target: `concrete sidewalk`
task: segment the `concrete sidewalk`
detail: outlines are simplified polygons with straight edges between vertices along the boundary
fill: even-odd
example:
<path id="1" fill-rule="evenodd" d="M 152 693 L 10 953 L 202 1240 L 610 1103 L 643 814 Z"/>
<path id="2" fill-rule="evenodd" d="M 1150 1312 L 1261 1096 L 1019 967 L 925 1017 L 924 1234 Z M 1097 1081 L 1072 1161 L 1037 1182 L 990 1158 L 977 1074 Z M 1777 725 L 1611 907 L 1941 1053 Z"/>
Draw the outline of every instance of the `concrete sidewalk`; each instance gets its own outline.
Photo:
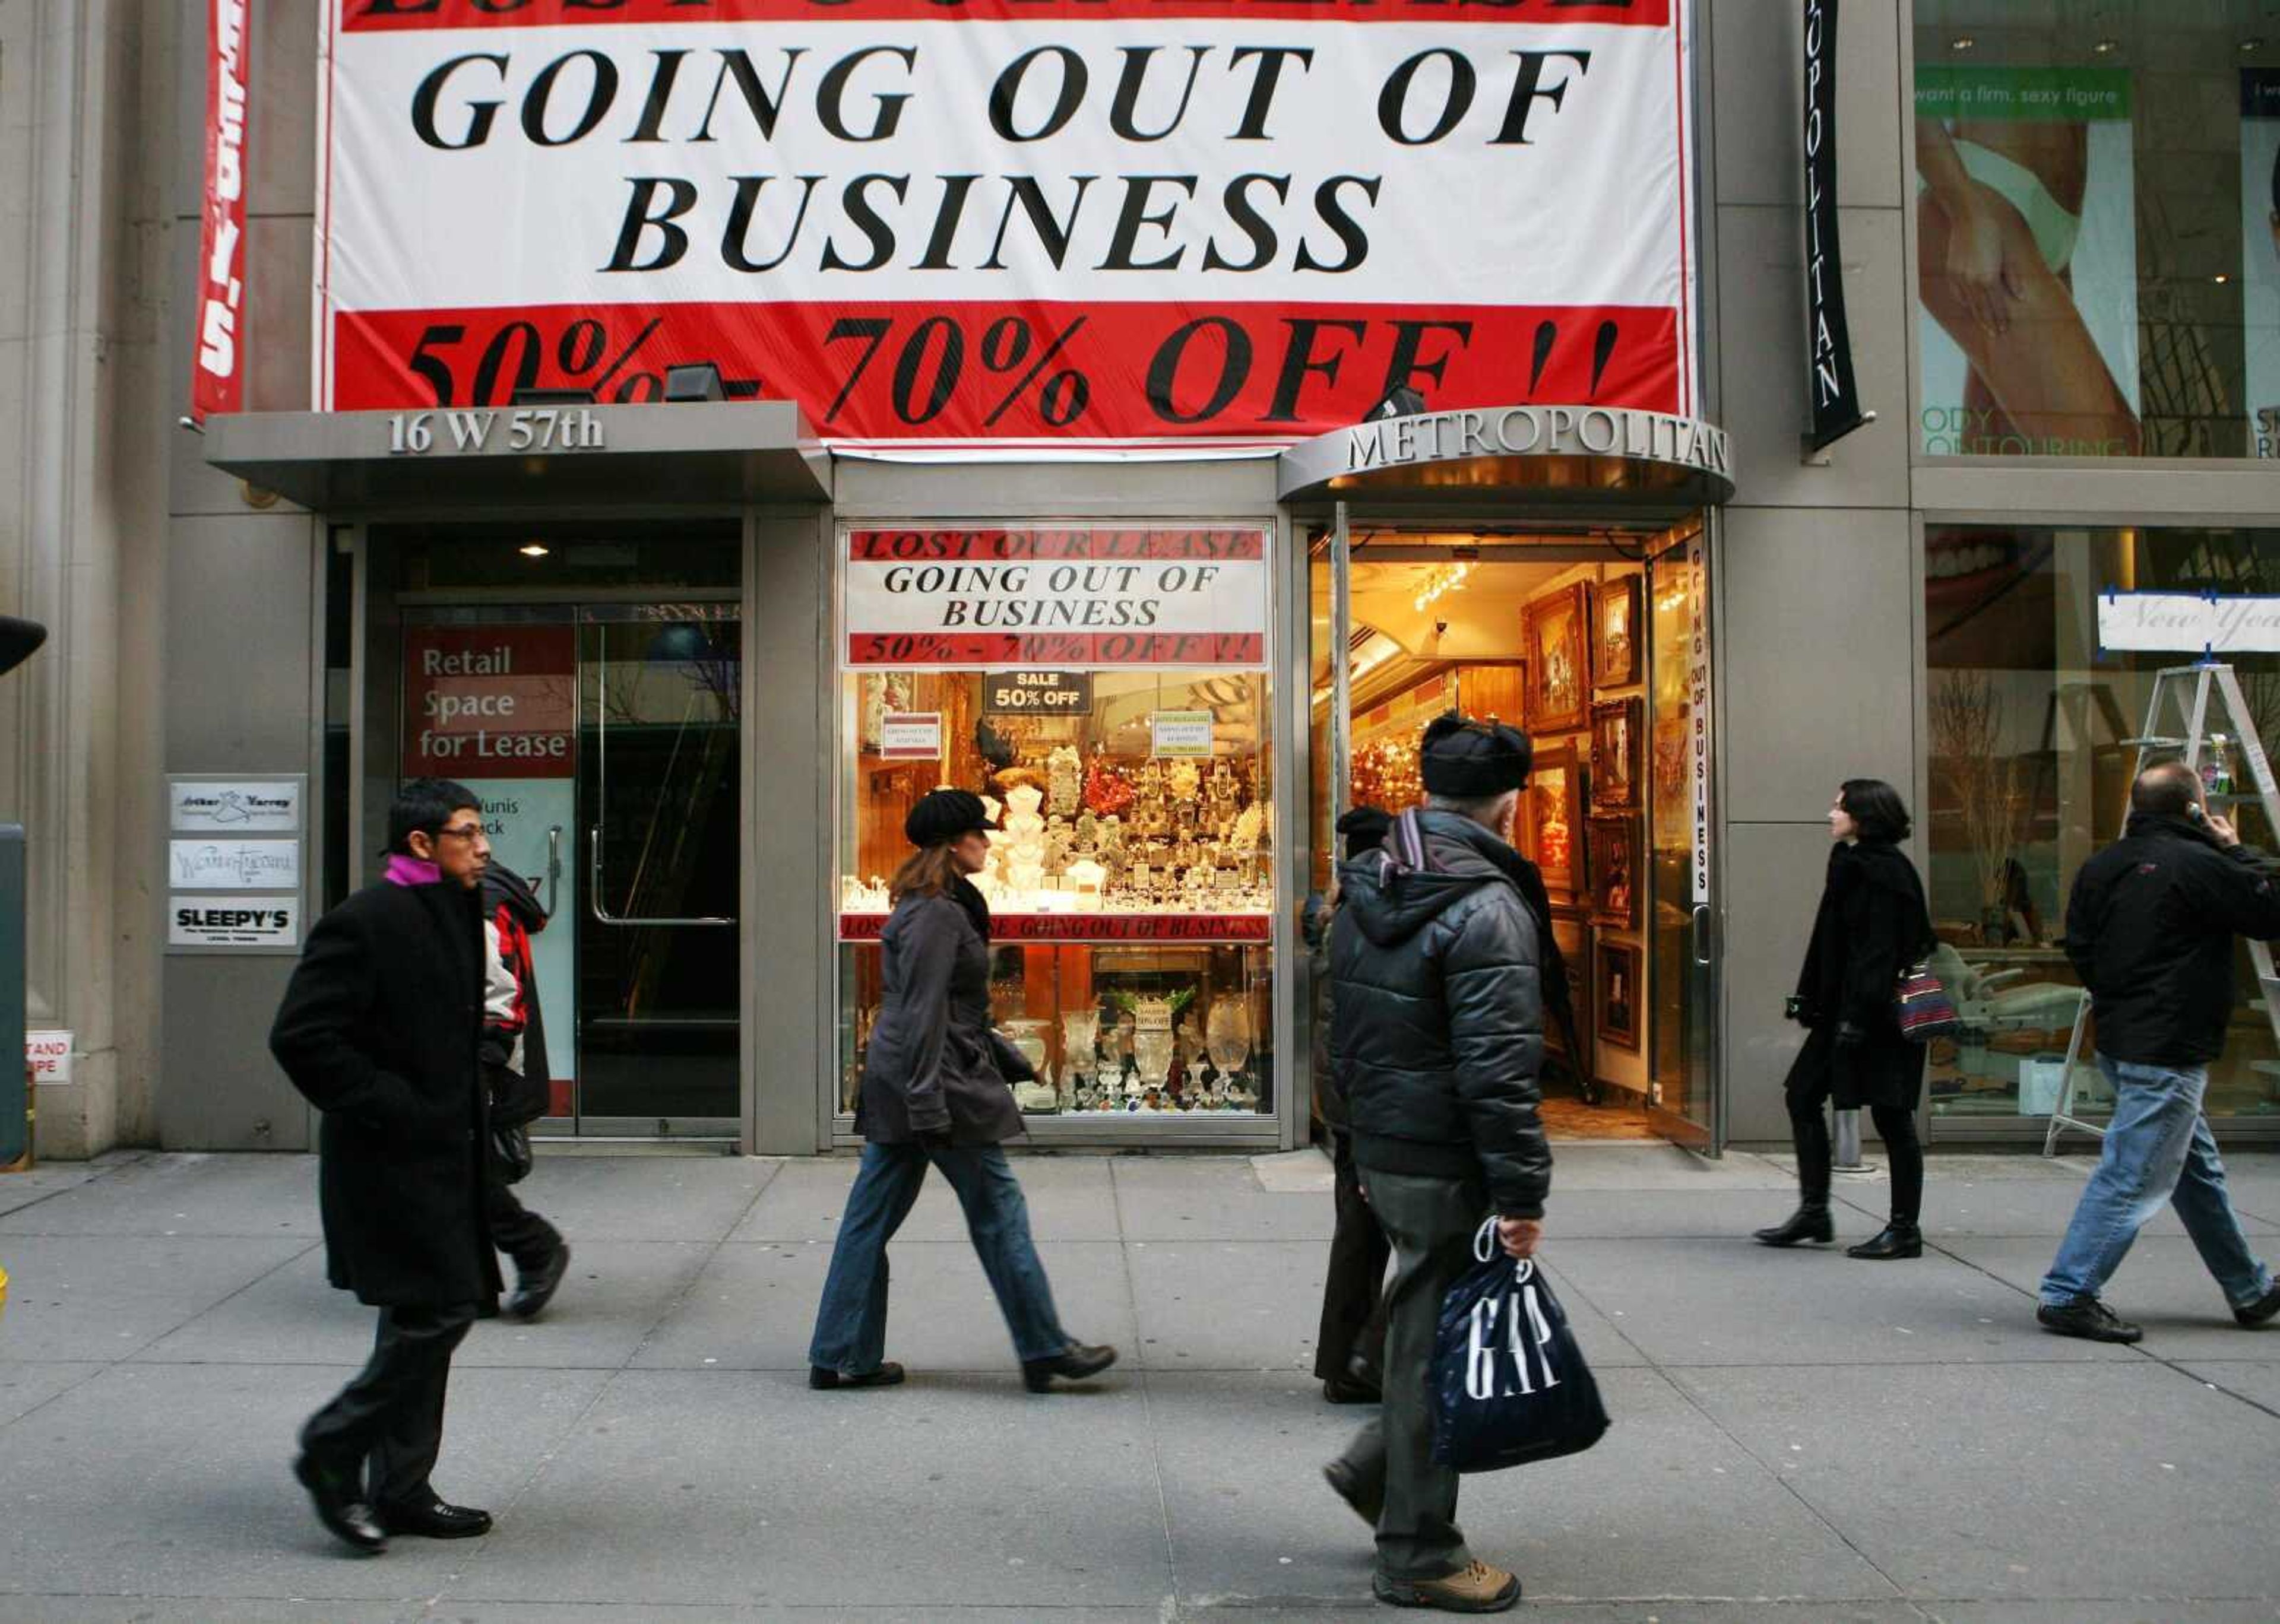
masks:
<path id="1" fill-rule="evenodd" d="M 439 1488 L 500 1514 L 491 1537 L 457 1544 L 402 1540 L 376 1561 L 336 1550 L 286 1472 L 297 1425 L 363 1360 L 372 1315 L 325 1287 L 310 1158 L 132 1154 L 0 1179 L 0 1262 L 12 1280 L 0 1332 L 0 1620 L 1370 1620 L 1368 1537 L 1317 1475 L 1361 1413 L 1325 1405 L 1309 1372 L 1329 1213 L 1327 1165 L 1311 1154 L 1275 1159 L 1039 1157 L 1021 1163 L 1044 1253 L 1071 1330 L 1120 1344 L 1126 1360 L 1093 1390 L 1028 1397 L 948 1193 L 935 1180 L 898 1242 L 890 1351 L 915 1373 L 902 1389 L 813 1395 L 804 1387 L 805 1343 L 851 1162 L 547 1157 L 524 1190 L 574 1242 L 572 1276 L 541 1324 L 482 1323 L 461 1351 Z M 1478 1551 L 1523 1574 L 1529 1620 L 2020 1621 L 2280 1620 L 2280 1331 L 2237 1328 L 2173 1217 L 2150 1229 L 2108 1296 L 2149 1332 L 2135 1351 L 2055 1339 L 2034 1328 L 2031 1292 L 2082 1183 L 2082 1159 L 1936 1158 L 1925 1225 L 1938 1254 L 1899 1266 L 1763 1250 L 1743 1237 L 1788 1211 L 1789 1174 L 1753 1155 L 1707 1165 L 1663 1146 L 1561 1146 L 1544 1255 L 1600 1378 L 1616 1428 L 1586 1456 L 1467 1482 L 1462 1519 Z M 2280 1158 L 2235 1157 L 2236 1197 L 2280 1259 Z M 1882 1188 L 1840 1181 L 1845 1240 L 1878 1227 Z"/>

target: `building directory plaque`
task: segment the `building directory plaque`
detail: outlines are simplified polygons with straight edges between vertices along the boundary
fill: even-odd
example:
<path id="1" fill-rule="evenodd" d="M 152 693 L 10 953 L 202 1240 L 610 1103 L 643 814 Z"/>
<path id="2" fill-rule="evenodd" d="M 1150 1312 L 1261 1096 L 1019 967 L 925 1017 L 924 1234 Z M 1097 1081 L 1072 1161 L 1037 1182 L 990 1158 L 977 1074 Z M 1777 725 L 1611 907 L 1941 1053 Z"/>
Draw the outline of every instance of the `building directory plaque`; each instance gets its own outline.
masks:
<path id="1" fill-rule="evenodd" d="M 168 797 L 166 951 L 173 953 L 289 954 L 298 952 L 303 933 L 308 839 L 304 774 L 169 774 Z"/>

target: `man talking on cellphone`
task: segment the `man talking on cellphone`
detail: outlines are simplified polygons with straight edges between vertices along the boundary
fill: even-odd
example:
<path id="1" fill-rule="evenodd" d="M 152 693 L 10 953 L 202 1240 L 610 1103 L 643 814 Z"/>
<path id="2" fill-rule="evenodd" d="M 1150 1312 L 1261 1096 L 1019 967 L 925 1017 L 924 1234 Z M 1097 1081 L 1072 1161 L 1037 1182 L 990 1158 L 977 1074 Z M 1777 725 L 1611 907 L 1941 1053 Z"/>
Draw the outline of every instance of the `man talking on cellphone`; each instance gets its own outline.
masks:
<path id="1" fill-rule="evenodd" d="M 2210 1062 L 2220 1055 L 2234 1004 L 2233 938 L 2280 939 L 2280 888 L 2265 857 L 2242 843 L 2228 820 L 2208 810 L 2199 774 L 2175 759 L 2147 767 L 2132 784 L 2130 814 L 2122 838 L 2083 866 L 2068 904 L 2064 948 L 2092 996 L 2099 1063 L 2116 1097 L 2101 1155 L 2039 1292 L 2038 1323 L 2054 1334 L 2113 1343 L 2136 1343 L 2143 1330 L 2113 1313 L 2098 1294 L 2163 1202 L 2171 1202 L 2242 1327 L 2259 1328 L 2280 1313 L 2280 1288 L 2250 1247 L 2230 1204 L 2223 1166 L 2202 1107 Z"/>

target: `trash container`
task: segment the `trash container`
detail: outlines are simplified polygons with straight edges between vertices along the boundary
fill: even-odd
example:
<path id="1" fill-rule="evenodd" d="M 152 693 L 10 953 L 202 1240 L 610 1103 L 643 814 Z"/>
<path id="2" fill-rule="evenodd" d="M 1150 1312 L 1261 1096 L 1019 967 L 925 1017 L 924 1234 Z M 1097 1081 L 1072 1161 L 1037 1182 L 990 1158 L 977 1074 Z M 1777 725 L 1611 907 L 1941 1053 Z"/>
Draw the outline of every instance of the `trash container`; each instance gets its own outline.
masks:
<path id="1" fill-rule="evenodd" d="M 2039 1052 L 2022 1059 L 2019 1064 L 2019 1111 L 2021 1115 L 2051 1115 L 2059 1106 L 2066 1074 L 2067 1056 L 2060 1052 Z"/>

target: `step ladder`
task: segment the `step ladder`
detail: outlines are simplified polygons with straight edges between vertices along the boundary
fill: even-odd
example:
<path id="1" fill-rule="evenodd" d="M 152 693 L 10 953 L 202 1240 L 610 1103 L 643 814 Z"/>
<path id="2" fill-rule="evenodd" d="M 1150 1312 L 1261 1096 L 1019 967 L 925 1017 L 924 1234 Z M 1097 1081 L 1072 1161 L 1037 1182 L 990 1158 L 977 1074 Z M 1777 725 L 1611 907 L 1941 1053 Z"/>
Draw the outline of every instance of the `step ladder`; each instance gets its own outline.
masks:
<path id="1" fill-rule="evenodd" d="M 2203 662 L 2158 672 L 2141 735 L 2121 742 L 2137 750 L 2131 781 L 2149 765 L 2149 758 L 2174 756 L 2198 770 L 2208 735 L 2212 698 L 2221 704 L 2238 762 L 2245 766 L 2253 792 L 2212 793 L 2206 797 L 2212 808 L 2221 812 L 2250 800 L 2261 804 L 2269 827 L 2280 832 L 2280 792 L 2233 667 L 2224 663 Z M 2061 1134 L 2068 1128 L 2104 1138 L 2106 1128 L 2075 1115 L 2076 1068 L 2085 1022 L 2078 1018 L 2069 1041 L 2059 1100 L 2050 1117 L 2043 1154 L 2053 1157 Z M 2257 1002 L 2280 1042 L 2280 981 L 2268 943 L 2252 940 L 2248 945 L 2261 990 Z M 2253 1068 L 2268 1075 L 2280 1076 L 2280 1062 L 2257 1061 Z"/>

